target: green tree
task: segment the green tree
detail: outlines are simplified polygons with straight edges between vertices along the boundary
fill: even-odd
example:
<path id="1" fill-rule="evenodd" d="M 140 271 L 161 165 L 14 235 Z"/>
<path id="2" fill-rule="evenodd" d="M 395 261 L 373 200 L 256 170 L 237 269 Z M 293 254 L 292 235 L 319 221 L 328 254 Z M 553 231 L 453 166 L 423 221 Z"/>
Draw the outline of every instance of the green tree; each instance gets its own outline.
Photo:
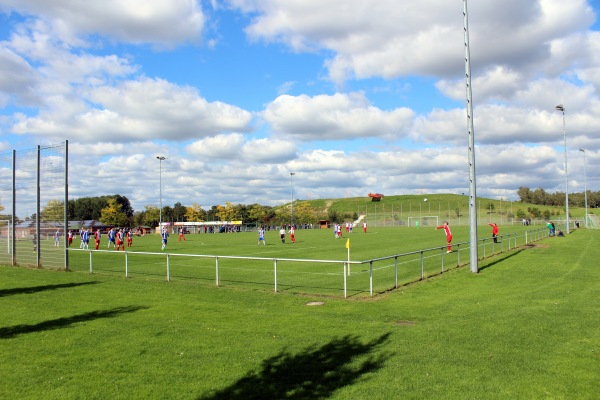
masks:
<path id="1" fill-rule="evenodd" d="M 62 221 L 64 218 L 64 202 L 57 200 L 49 200 L 46 206 L 41 212 L 42 220 L 49 221 Z"/>
<path id="2" fill-rule="evenodd" d="M 143 224 L 144 225 L 152 227 L 157 227 L 159 224 L 160 215 L 160 211 L 159 207 L 154 206 L 150 205 L 146 205 L 144 213 L 145 213 L 145 218 Z"/>
<path id="3" fill-rule="evenodd" d="M 316 221 L 316 211 L 311 207 L 309 202 L 304 201 L 302 202 L 297 202 L 294 210 L 295 218 L 295 222 L 302 224 L 313 223 Z"/>
<path id="4" fill-rule="evenodd" d="M 265 219 L 267 215 L 267 207 L 257 204 L 252 204 L 248 209 L 248 221 L 251 222 L 255 222 L 259 224 L 266 222 Z"/>
<path id="5" fill-rule="evenodd" d="M 180 202 L 178 202 L 174 205 L 173 210 L 173 220 L 175 221 L 179 221 L 183 222 L 187 221 L 186 216 L 187 211 L 187 207 L 183 206 Z"/>

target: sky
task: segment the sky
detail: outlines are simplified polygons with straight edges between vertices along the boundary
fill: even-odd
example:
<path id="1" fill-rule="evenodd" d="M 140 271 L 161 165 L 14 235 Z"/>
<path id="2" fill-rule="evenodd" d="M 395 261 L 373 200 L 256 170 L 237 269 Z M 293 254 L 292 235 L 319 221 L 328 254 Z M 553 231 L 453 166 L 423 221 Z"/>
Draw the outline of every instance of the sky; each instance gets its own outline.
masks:
<path id="1" fill-rule="evenodd" d="M 366 196 L 372 192 L 393 195 L 425 193 L 469 193 L 468 134 L 466 103 L 463 1 L 417 0 L 367 2 L 355 0 L 100 0 L 0 0 L 0 153 L 69 141 L 69 198 L 119 194 L 128 198 L 136 212 L 150 206 L 199 203 L 205 209 L 224 203 L 276 205 L 296 200 Z M 565 132 L 569 192 L 600 191 L 600 45 L 599 0 L 471 0 L 468 4 L 477 197 L 516 200 L 518 187 L 542 188 L 551 193 L 565 191 L 564 146 Z M 565 115 L 554 108 L 562 103 Z"/>

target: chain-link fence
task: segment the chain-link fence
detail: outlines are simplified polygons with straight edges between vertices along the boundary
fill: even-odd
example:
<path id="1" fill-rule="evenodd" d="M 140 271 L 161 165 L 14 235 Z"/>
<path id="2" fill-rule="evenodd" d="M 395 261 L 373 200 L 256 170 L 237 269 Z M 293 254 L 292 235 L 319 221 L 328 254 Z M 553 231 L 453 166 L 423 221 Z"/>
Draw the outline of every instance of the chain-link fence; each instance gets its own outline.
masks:
<path id="1" fill-rule="evenodd" d="M 68 197 L 68 141 L 59 144 L 0 153 L 0 263 L 7 265 L 21 265 L 50 268 L 66 268 L 68 264 L 65 244 L 66 222 L 65 204 Z"/>

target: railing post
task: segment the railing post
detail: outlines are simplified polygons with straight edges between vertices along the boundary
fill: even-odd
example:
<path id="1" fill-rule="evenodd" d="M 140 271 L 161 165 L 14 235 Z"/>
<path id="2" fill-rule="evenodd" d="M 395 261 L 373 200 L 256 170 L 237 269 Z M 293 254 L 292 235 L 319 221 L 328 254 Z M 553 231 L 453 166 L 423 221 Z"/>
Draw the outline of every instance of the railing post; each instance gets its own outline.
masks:
<path id="1" fill-rule="evenodd" d="M 219 257 L 217 256 L 215 256 L 216 268 L 216 285 L 218 288 L 220 284 L 219 279 Z"/>
<path id="2" fill-rule="evenodd" d="M 274 259 L 274 291 L 277 292 L 277 259 Z"/>
<path id="3" fill-rule="evenodd" d="M 167 280 L 169 283 L 170 279 L 170 256 L 167 252 Z"/>
<path id="4" fill-rule="evenodd" d="M 421 280 L 425 279 L 424 278 L 424 255 L 423 251 L 420 251 L 420 255 L 421 273 Z"/>
<path id="5" fill-rule="evenodd" d="M 370 264 L 370 294 L 372 297 L 373 293 L 373 262 L 371 259 Z"/>
<path id="6" fill-rule="evenodd" d="M 457 247 L 457 266 L 460 266 L 460 244 L 458 244 Z"/>
<path id="7" fill-rule="evenodd" d="M 395 263 L 394 261 L 395 275 L 395 287 L 397 290 L 398 286 L 398 256 L 394 257 Z"/>
<path id="8" fill-rule="evenodd" d="M 90 272 L 91 273 L 93 273 L 93 269 L 92 264 L 93 264 L 92 259 L 92 251 L 90 250 L 89 256 Z"/>
<path id="9" fill-rule="evenodd" d="M 347 266 L 346 262 L 344 262 L 343 267 L 343 272 L 344 278 L 343 282 L 344 288 L 344 298 L 347 298 Z"/>
<path id="10" fill-rule="evenodd" d="M 441 254 L 441 270 L 443 274 L 444 271 L 444 249 L 442 248 L 440 248 Z"/>
<path id="11" fill-rule="evenodd" d="M 128 277 L 128 252 L 125 252 L 125 277 Z"/>

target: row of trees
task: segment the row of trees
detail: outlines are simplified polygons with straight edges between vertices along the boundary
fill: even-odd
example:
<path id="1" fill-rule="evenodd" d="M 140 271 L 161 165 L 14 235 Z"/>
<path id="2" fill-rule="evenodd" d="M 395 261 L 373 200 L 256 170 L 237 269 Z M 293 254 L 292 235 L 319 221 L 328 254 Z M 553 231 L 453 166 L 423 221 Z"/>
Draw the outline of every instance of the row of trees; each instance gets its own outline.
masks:
<path id="1" fill-rule="evenodd" d="M 517 192 L 521 202 L 538 205 L 565 207 L 565 193 L 563 192 L 548 193 L 544 189 L 539 188 L 532 190 L 528 187 L 520 187 Z M 585 193 L 569 193 L 569 206 L 584 207 L 585 203 Z M 589 208 L 596 208 L 600 207 L 600 192 L 587 191 L 587 202 Z"/>
<path id="2" fill-rule="evenodd" d="M 321 219 L 328 219 L 335 222 L 340 222 L 357 216 L 331 211 L 326 215 L 312 207 L 308 202 L 296 201 L 292 207 L 285 207 L 275 208 L 258 204 L 246 205 L 229 203 L 213 206 L 208 210 L 204 210 L 201 206 L 195 203 L 190 206 L 185 206 L 180 203 L 162 208 L 162 220 L 169 222 L 208 221 L 233 221 L 240 220 L 245 222 L 266 225 L 274 224 L 278 225 L 290 223 L 293 214 L 293 221 L 297 224 L 311 224 Z M 159 207 L 148 205 L 142 211 L 134 211 L 127 197 L 116 194 L 111 196 L 87 197 L 69 200 L 68 205 L 68 219 L 72 221 L 97 220 L 107 225 L 120 226 L 144 226 L 155 227 L 159 225 L 161 214 Z M 41 212 L 42 220 L 53 221 L 62 221 L 64 211 L 63 202 L 51 199 Z M 34 219 L 35 215 L 29 217 Z"/>

